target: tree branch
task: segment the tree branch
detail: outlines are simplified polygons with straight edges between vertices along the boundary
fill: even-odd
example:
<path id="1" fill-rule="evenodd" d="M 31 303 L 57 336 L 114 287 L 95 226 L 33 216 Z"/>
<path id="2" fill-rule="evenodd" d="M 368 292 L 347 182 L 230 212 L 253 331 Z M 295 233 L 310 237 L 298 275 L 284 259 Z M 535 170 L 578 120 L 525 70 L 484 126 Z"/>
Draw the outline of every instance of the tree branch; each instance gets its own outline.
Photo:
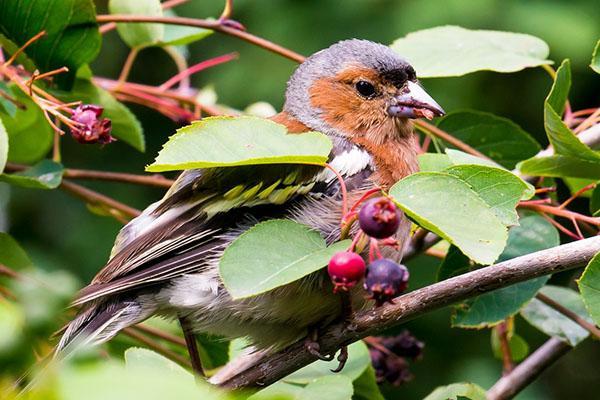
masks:
<path id="1" fill-rule="evenodd" d="M 244 31 L 226 25 L 219 20 L 208 20 L 179 17 L 157 17 L 138 15 L 123 15 L 116 14 L 112 15 L 97 15 L 96 20 L 99 23 L 111 22 L 134 23 L 161 23 L 166 24 L 188 26 L 210 29 L 220 33 L 235 37 L 285 57 L 293 61 L 300 62 L 304 61 L 305 57 L 293 51 L 262 38 L 256 36 Z"/>
<path id="2" fill-rule="evenodd" d="M 600 339 L 600 329 L 576 313 L 545 295 L 541 293 L 536 294 L 536 298 L 557 311 L 568 318 L 575 322 L 585 329 L 591 334 L 597 338 L 595 339 Z"/>
<path id="3" fill-rule="evenodd" d="M 426 313 L 487 292 L 537 277 L 583 266 L 600 250 L 600 237 L 593 237 L 519 257 L 486 267 L 415 290 L 397 298 L 394 304 L 388 304 L 379 308 L 357 313 L 347 324 L 341 323 L 333 324 L 325 329 L 320 339 L 322 353 L 326 354 L 367 336 L 374 334 L 392 326 L 408 321 Z M 236 375 L 220 384 L 232 388 L 269 385 L 294 371 L 314 361 L 315 357 L 306 352 L 302 339 L 285 349 L 265 357 Z"/>
<path id="4" fill-rule="evenodd" d="M 488 400 L 504 400 L 511 399 L 537 378 L 541 373 L 565 354 L 573 348 L 570 345 L 555 337 L 552 337 L 521 363 L 510 373 L 499 380 L 493 386 L 487 393 Z"/>
<path id="5" fill-rule="evenodd" d="M 92 204 L 99 204 L 107 206 L 111 209 L 115 210 L 122 214 L 131 218 L 135 218 L 141 214 L 139 210 L 117 201 L 109 197 L 79 185 L 63 179 L 60 188 L 71 194 L 72 194 L 81 199 Z"/>

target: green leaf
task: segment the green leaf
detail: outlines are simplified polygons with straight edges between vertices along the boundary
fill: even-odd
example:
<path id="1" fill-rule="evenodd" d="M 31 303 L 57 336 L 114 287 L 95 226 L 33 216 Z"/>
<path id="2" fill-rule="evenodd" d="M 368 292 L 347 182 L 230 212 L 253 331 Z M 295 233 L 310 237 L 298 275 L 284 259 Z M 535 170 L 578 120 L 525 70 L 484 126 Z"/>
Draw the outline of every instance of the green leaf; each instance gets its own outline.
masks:
<path id="1" fill-rule="evenodd" d="M 509 344 L 511 359 L 513 361 L 520 361 L 524 359 L 529 353 L 529 346 L 525 340 L 520 336 L 516 334 L 512 334 L 509 338 Z M 491 329 L 491 344 L 493 352 L 495 358 L 502 360 L 503 356 L 498 333 L 496 329 Z"/>
<path id="2" fill-rule="evenodd" d="M 257 224 L 243 233 L 227 247 L 222 256 L 219 264 L 220 274 L 224 284 L 234 299 L 244 298 L 256 295 L 297 280 L 324 267 L 332 256 L 337 252 L 345 250 L 350 244 L 349 240 L 339 242 L 327 247 L 325 241 L 318 232 L 312 230 L 308 227 L 289 220 L 271 220 Z"/>
<path id="3" fill-rule="evenodd" d="M 282 380 L 288 383 L 299 384 L 307 384 L 316 379 L 327 376 L 343 375 L 353 381 L 362 375 L 369 365 L 371 365 L 371 360 L 367 346 L 363 341 L 358 341 L 348 346 L 349 355 L 347 364 L 341 372 L 334 374 L 331 370 L 337 367 L 339 361 L 335 360 L 329 362 L 323 361 L 316 361 L 309 365 L 289 375 Z"/>
<path id="4" fill-rule="evenodd" d="M 173 170 L 230 166 L 268 164 L 284 164 L 325 163 L 332 146 L 331 141 L 323 134 L 316 132 L 310 132 L 299 134 L 288 134 L 284 126 L 265 119 L 247 117 L 208 117 L 178 130 L 163 147 L 153 164 L 145 169 L 151 172 L 159 172 Z"/>
<path id="5" fill-rule="evenodd" d="M 17 106 L 13 102 L 2 96 L 0 96 L 0 111 L 3 111 L 11 117 L 15 116 L 17 110 Z M 4 81 L 0 81 L 0 91 L 6 94 L 10 94 L 10 89 L 8 85 Z"/>
<path id="6" fill-rule="evenodd" d="M 462 151 L 451 149 L 446 149 L 445 151 L 450 161 L 454 165 L 480 165 L 487 166 L 499 169 L 505 169 L 501 165 L 492 160 L 487 159 L 470 154 Z"/>
<path id="7" fill-rule="evenodd" d="M 351 400 L 352 398 L 353 390 L 352 381 L 347 377 L 343 375 L 332 375 L 330 376 L 324 376 L 314 380 L 307 385 L 299 396 L 298 400 L 313 400 L 318 398 L 332 400 Z"/>
<path id="8" fill-rule="evenodd" d="M 500 254 L 506 243 L 507 231 L 505 226 L 496 215 L 492 207 L 485 202 L 467 182 L 457 176 L 442 172 L 424 172 L 411 175 L 398 182 L 391 188 L 389 193 L 404 212 L 421 226 L 439 235 L 461 249 L 462 252 L 477 262 L 484 264 L 492 264 Z M 482 170 L 489 167 L 479 166 Z"/>
<path id="9" fill-rule="evenodd" d="M 600 40 L 598 40 L 595 47 L 592 55 L 592 59 L 590 65 L 591 69 L 593 70 L 599 74 L 600 74 Z"/>
<path id="10" fill-rule="evenodd" d="M 301 395 L 305 387 L 299 385 L 291 384 L 281 381 L 279 381 L 259 391 L 248 398 L 248 400 L 297 400 Z"/>
<path id="11" fill-rule="evenodd" d="M 567 99 L 571 81 L 570 62 L 565 59 L 557 71 L 555 81 L 544 105 L 544 121 L 546 133 L 550 142 L 556 154 L 548 157 L 535 157 L 521 162 L 517 167 L 522 173 L 535 176 L 576 177 L 600 180 L 600 154 L 581 142 L 577 136 L 566 126 L 561 117 Z"/>
<path id="12" fill-rule="evenodd" d="M 587 309 L 594 321 L 596 325 L 600 325 L 600 254 L 597 254 L 589 263 L 581 277 L 578 281 L 578 284 L 582 299 Z"/>
<path id="13" fill-rule="evenodd" d="M 556 336 L 573 346 L 574 346 L 589 336 L 589 332 L 583 328 L 578 324 L 554 309 L 537 299 L 533 299 L 520 311 L 523 318 L 536 328 L 550 336 Z M 542 288 L 540 292 L 565 307 L 591 322 L 593 322 L 587 313 L 582 299 L 577 292 L 568 288 L 548 285 Z"/>
<path id="14" fill-rule="evenodd" d="M 14 303 L 8 301 L 3 298 L 0 298 L 0 331 L 3 333 L 0 336 L 0 355 L 11 352 L 22 338 L 25 325 L 25 316 L 22 309 Z"/>
<path id="15" fill-rule="evenodd" d="M 406 37 L 398 39 L 391 45 L 392 49 L 411 63 L 421 78 L 437 77 L 460 76 L 480 70 L 489 70 L 499 72 L 515 72 L 523 69 L 553 63 L 548 59 L 549 47 L 545 42 L 538 38 L 524 34 L 487 30 L 471 30 L 456 26 L 442 26 L 410 33 Z"/>
<path id="16" fill-rule="evenodd" d="M 69 68 L 69 75 L 72 79 L 79 66 L 93 61 L 100 50 L 101 38 L 96 21 L 95 7 L 92 0 L 24 0 L 4 2 L 0 10 L 0 31 L 9 39 L 20 46 L 40 32 L 45 30 L 47 35 L 38 40 L 24 51 L 33 60 L 40 71 L 44 72 L 65 66 Z"/>
<path id="17" fill-rule="evenodd" d="M 519 161 L 532 157 L 540 151 L 541 147 L 532 136 L 511 120 L 488 113 L 477 111 L 467 110 L 450 113 L 438 120 L 437 126 L 463 142 L 478 150 L 507 169 L 513 169 Z"/>
<path id="18" fill-rule="evenodd" d="M 457 383 L 446 386 L 438 387 L 423 400 L 458 400 L 462 398 L 466 398 L 472 400 L 486 400 L 486 393 L 484 389 L 477 385 L 472 383 Z"/>
<path id="19" fill-rule="evenodd" d="M 369 365 L 361 375 L 353 382 L 354 389 L 354 393 L 353 400 L 385 400 L 381 392 L 377 383 L 374 369 L 372 365 Z"/>
<path id="20" fill-rule="evenodd" d="M 155 44 L 161 46 L 180 46 L 187 45 L 205 38 L 213 33 L 213 31 L 209 29 L 178 25 L 168 24 L 164 26 L 164 34 L 162 39 Z M 171 10 L 167 10 L 163 12 L 164 15 L 173 17 L 178 16 Z"/>
<path id="21" fill-rule="evenodd" d="M 116 99 L 107 91 L 98 87 L 88 80 L 84 79 L 77 79 L 71 92 L 57 94 L 64 101 L 81 101 L 85 103 L 101 105 L 104 109 L 102 116 L 110 119 L 112 126 L 111 134 L 118 139 L 123 141 L 141 152 L 145 152 L 145 141 L 142 127 L 135 115 L 123 104 Z"/>
<path id="22" fill-rule="evenodd" d="M 503 224 L 509 226 L 518 224 L 518 217 L 515 208 L 519 200 L 531 198 L 534 194 L 534 189 L 518 177 L 510 172 L 502 169 L 490 167 L 484 167 L 477 165 L 458 165 L 445 169 L 446 172 L 459 178 L 471 186 L 476 193 L 491 207 L 493 211 Z"/>
<path id="23" fill-rule="evenodd" d="M 0 264 L 15 270 L 22 270 L 33 265 L 31 261 L 25 252 L 21 247 L 11 236 L 6 233 L 0 232 Z"/>
<path id="24" fill-rule="evenodd" d="M 534 279 L 487 293 L 466 301 L 456 306 L 452 319 L 452 326 L 466 328 L 480 328 L 492 326 L 517 313 L 522 306 L 530 300 L 547 281 L 549 276 Z M 560 238 L 556 228 L 542 217 L 534 213 L 530 213 L 521 217 L 519 226 L 511 227 L 507 245 L 498 261 L 505 261 L 516 257 L 560 245 Z M 459 270 L 460 266 L 454 263 L 453 270 Z"/>
<path id="25" fill-rule="evenodd" d="M 23 171 L 11 174 L 0 174 L 0 182 L 5 182 L 14 185 L 28 188 L 39 189 L 55 189 L 61 184 L 64 169 L 62 165 L 50 160 L 44 160 Z"/>
<path id="26" fill-rule="evenodd" d="M 164 34 L 164 25 L 152 23 L 119 23 L 117 26 L 117 31 L 125 43 L 132 48 L 140 48 L 151 45 L 163 40 Z M 109 10 L 111 14 L 122 14 L 126 15 L 131 14 L 152 17 L 163 17 L 162 7 L 159 0 L 146 0 L 142 1 L 136 0 L 109 0 Z"/>
<path id="27" fill-rule="evenodd" d="M 600 215 L 600 186 L 598 186 L 593 190 L 592 195 L 590 201 L 590 213 L 595 217 L 599 215 Z"/>
<path id="28" fill-rule="evenodd" d="M 11 86 L 13 96 L 21 103 L 25 106 L 25 109 L 18 109 L 13 118 L 7 114 L 0 112 L 0 117 L 8 134 L 9 143 L 8 152 L 8 161 L 29 164 L 34 163 L 45 157 L 52 145 L 52 140 L 54 132 L 46 120 L 41 110 L 29 97 L 14 86 Z"/>
<path id="29" fill-rule="evenodd" d="M 424 153 L 419 155 L 418 156 L 419 170 L 422 172 L 439 172 L 453 165 L 449 158 L 447 154 L 433 153 Z"/>
<path id="30" fill-rule="evenodd" d="M 190 382 L 194 382 L 194 376 L 179 365 L 172 361 L 148 349 L 132 347 L 125 351 L 124 356 L 126 364 L 126 368 L 131 369 L 141 369 L 150 368 L 162 371 L 170 375 L 175 375 Z"/>
<path id="31" fill-rule="evenodd" d="M 4 169 L 7 161 L 9 148 L 8 135 L 6 130 L 1 119 L 0 121 L 0 174 Z"/>
<path id="32" fill-rule="evenodd" d="M 474 266 L 470 259 L 465 255 L 455 246 L 451 246 L 449 249 L 438 270 L 436 279 L 438 282 L 447 279 L 469 272 L 472 268 Z"/>

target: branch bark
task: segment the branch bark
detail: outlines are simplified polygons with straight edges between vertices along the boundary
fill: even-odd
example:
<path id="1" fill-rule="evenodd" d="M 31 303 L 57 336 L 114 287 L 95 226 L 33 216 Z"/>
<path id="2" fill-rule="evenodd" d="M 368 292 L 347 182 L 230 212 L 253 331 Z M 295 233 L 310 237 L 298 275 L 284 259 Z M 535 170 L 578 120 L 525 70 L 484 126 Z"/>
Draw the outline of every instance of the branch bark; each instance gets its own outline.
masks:
<path id="1" fill-rule="evenodd" d="M 516 367 L 512 372 L 498 380 L 487 393 L 488 400 L 504 400 L 511 399 L 515 396 L 531 383 L 546 369 L 573 348 L 568 344 L 557 338 L 553 337 L 541 346 L 533 353 Z"/>
<path id="2" fill-rule="evenodd" d="M 415 318 L 426 313 L 487 292 L 537 277 L 583 266 L 600 250 L 600 237 L 593 237 L 519 257 L 439 282 L 410 292 L 396 299 L 394 304 L 388 304 L 379 308 L 357 313 L 353 317 L 348 323 L 340 323 L 334 324 L 325 329 L 321 337 L 321 351 L 325 354 L 336 350 L 343 346 L 393 326 Z M 278 352 L 267 356 L 220 384 L 230 388 L 236 388 L 268 385 L 284 377 L 294 371 L 314 361 L 315 357 L 306 352 L 302 340 Z"/>

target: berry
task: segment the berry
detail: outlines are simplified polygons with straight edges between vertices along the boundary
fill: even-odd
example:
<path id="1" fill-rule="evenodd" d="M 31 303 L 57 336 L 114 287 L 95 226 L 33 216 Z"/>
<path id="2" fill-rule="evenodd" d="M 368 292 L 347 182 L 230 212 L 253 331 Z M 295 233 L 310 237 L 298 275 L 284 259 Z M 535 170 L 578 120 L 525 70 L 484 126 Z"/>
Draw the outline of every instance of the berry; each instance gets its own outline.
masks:
<path id="1" fill-rule="evenodd" d="M 115 140 L 110 134 L 111 130 L 111 122 L 108 118 L 99 118 L 103 112 L 103 108 L 99 106 L 91 104 L 81 104 L 72 113 L 71 119 L 76 122 L 71 128 L 71 134 L 77 141 L 84 144 L 97 143 L 104 144 L 109 143 Z"/>
<path id="2" fill-rule="evenodd" d="M 384 258 L 375 261 L 370 264 L 367 271 L 364 287 L 372 299 L 376 301 L 376 306 L 380 306 L 387 301 L 391 302 L 392 299 L 402 293 L 407 287 L 409 276 L 409 271 L 405 266 L 400 265 L 389 259 Z"/>
<path id="3" fill-rule="evenodd" d="M 359 215 L 359 223 L 362 230 L 368 235 L 374 238 L 381 239 L 389 237 L 396 233 L 399 225 L 401 216 L 399 211 L 393 202 L 386 197 L 381 197 L 368 200 L 361 208 Z"/>
<path id="4" fill-rule="evenodd" d="M 366 267 L 363 258 L 354 252 L 337 252 L 330 260 L 328 266 L 328 273 L 335 286 L 333 291 L 342 290 L 347 290 L 356 284 L 364 277 Z"/>
<path id="5" fill-rule="evenodd" d="M 381 344 L 386 348 L 395 354 L 402 357 L 406 357 L 414 360 L 420 357 L 424 348 L 425 344 L 412 335 L 408 330 L 403 330 L 399 335 L 381 338 Z"/>

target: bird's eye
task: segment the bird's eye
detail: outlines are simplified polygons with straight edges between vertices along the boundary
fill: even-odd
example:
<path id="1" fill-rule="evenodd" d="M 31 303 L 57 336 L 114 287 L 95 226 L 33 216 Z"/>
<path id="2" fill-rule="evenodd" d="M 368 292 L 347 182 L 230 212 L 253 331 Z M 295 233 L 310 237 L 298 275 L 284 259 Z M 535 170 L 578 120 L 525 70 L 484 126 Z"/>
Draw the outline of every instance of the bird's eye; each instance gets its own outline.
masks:
<path id="1" fill-rule="evenodd" d="M 355 86 L 358 93 L 362 96 L 366 98 L 370 98 L 374 96 L 376 92 L 375 87 L 370 83 L 362 80 L 357 82 Z"/>

